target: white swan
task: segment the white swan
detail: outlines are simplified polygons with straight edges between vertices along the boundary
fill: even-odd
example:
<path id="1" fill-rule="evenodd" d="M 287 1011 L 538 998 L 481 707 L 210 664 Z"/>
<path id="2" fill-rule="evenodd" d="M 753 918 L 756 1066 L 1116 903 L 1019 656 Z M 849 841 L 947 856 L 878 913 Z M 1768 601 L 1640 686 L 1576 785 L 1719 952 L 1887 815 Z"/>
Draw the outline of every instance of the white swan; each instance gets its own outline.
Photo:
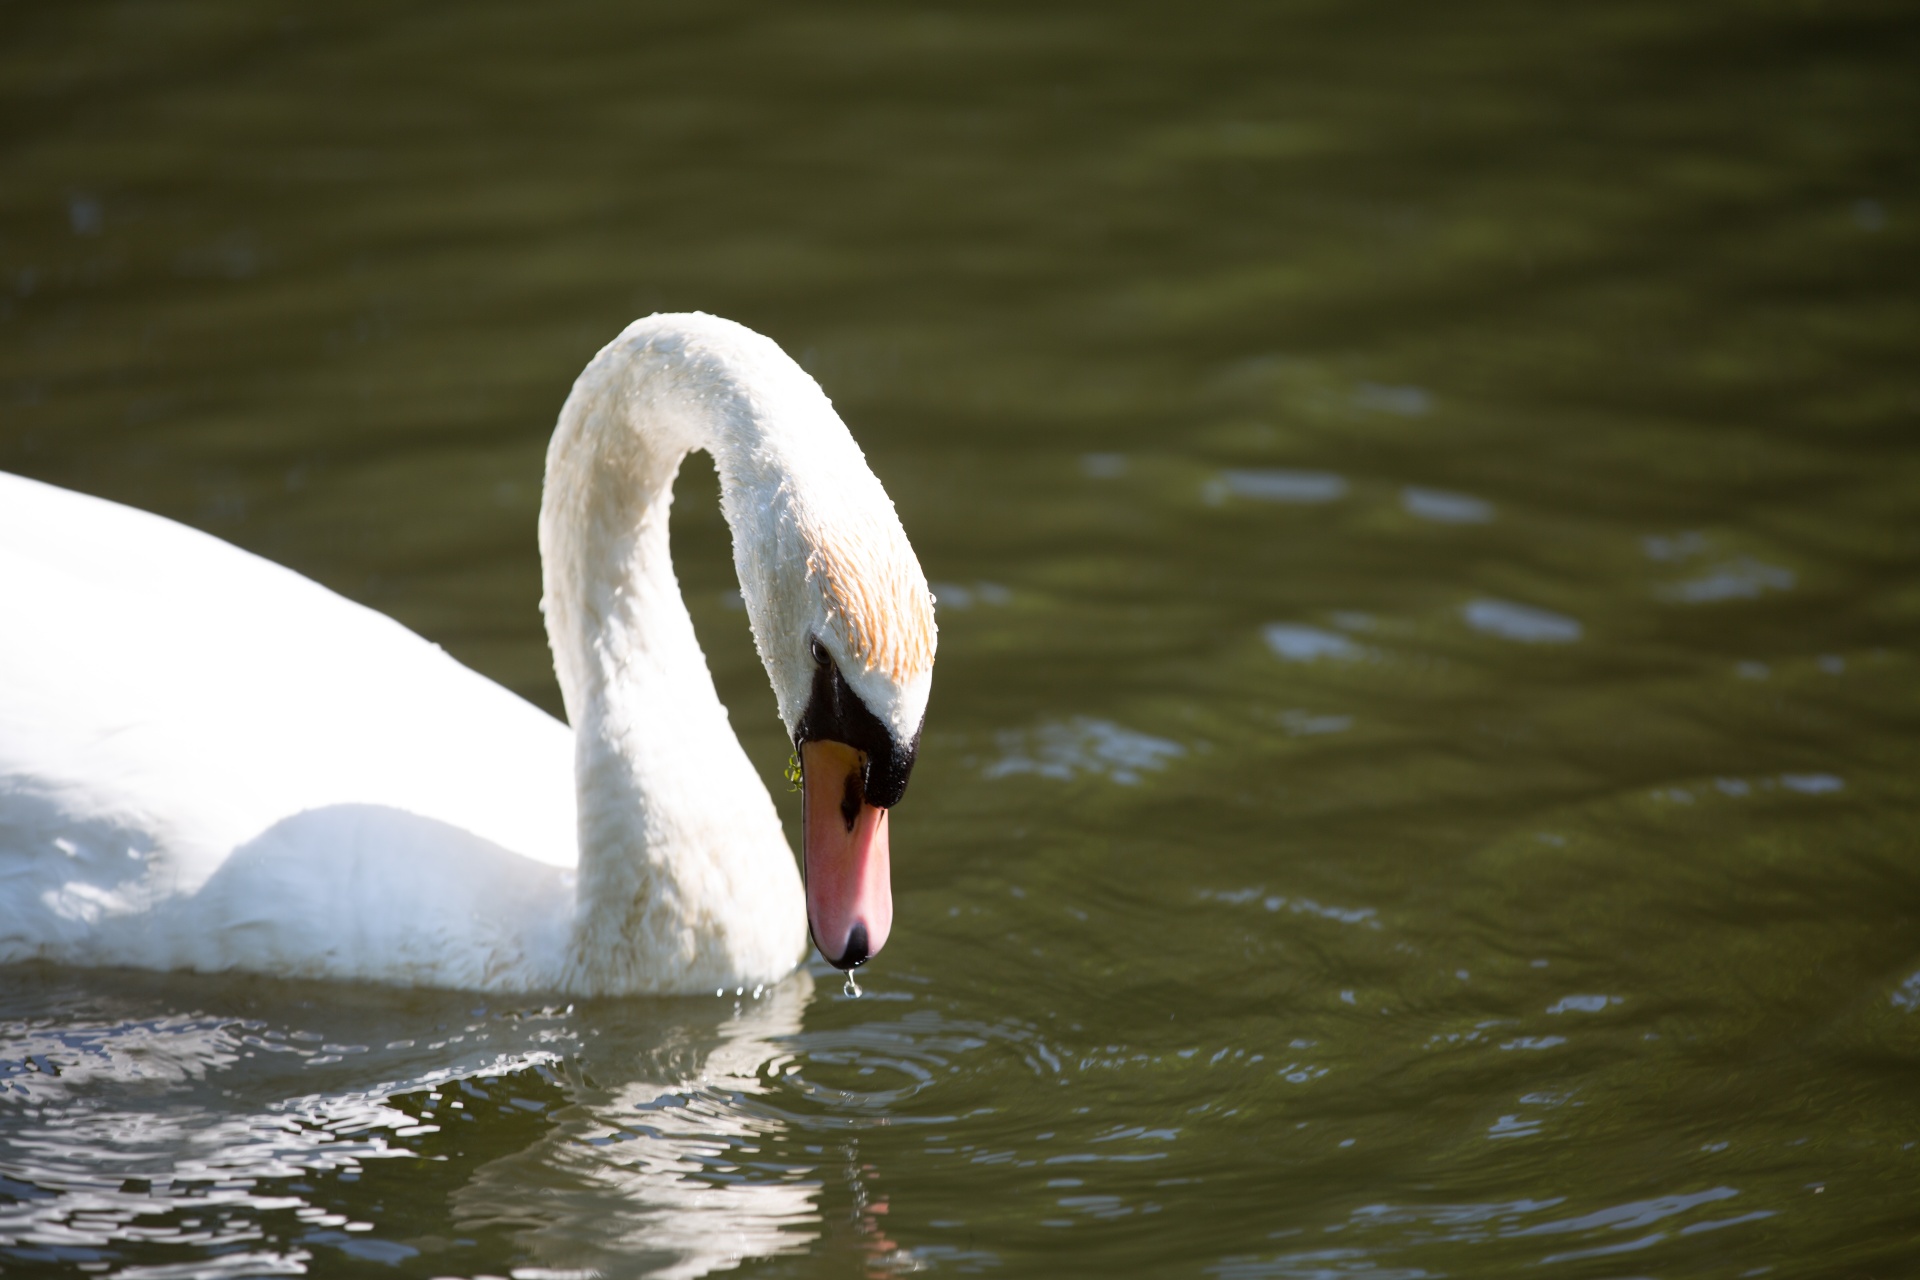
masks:
<path id="1" fill-rule="evenodd" d="M 886 811 L 905 790 L 928 698 L 935 641 L 930 594 L 892 505 L 820 387 L 770 340 L 727 320 L 698 314 L 655 316 L 629 325 L 577 378 L 550 445 L 540 521 L 546 623 L 571 731 L 394 622 L 228 544 L 159 517 L 13 476 L 0 482 L 0 960 L 372 980 L 394 984 L 584 994 L 700 991 L 770 982 L 793 970 L 811 932 L 830 962 L 851 968 L 881 948 L 891 923 Z M 672 481 L 686 452 L 702 447 L 714 455 L 752 631 L 804 769 L 804 890 L 770 798 L 730 730 L 673 575 L 667 543 Z"/>

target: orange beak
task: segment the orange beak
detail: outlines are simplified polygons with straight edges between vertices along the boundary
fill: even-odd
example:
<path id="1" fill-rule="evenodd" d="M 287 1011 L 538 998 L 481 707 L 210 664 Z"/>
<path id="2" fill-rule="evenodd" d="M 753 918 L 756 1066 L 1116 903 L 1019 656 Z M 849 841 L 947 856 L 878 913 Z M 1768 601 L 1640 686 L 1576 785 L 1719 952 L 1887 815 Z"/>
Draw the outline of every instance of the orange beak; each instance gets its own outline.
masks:
<path id="1" fill-rule="evenodd" d="M 887 811 L 866 802 L 862 783 L 864 756 L 841 742 L 806 742 L 800 749 L 803 778 L 803 862 L 810 929 L 816 947 L 834 967 L 849 971 L 879 952 L 888 938 L 892 916 Z"/>

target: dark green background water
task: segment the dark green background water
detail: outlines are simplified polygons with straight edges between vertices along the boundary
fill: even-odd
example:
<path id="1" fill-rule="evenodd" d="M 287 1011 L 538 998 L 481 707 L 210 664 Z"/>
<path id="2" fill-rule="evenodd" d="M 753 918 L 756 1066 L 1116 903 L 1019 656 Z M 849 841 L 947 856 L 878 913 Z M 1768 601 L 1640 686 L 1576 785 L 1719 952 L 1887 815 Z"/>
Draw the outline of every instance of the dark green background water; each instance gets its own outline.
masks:
<path id="1" fill-rule="evenodd" d="M 772 334 L 824 382 L 889 488 L 941 597 L 939 677 L 921 765 L 895 826 L 897 929 L 857 1001 L 821 969 L 758 997 L 575 1006 L 197 977 L 12 970 L 0 982 L 0 1267 L 12 1274 L 697 1274 L 1317 1277 L 1896 1276 L 1920 1267 L 1920 18 L 1898 3 L 956 5 L 249 3 L 0 5 L 0 465 L 205 527 L 390 613 L 534 700 L 558 706 L 538 619 L 533 525 L 545 436 L 574 373 L 633 316 L 705 308 Z M 738 610 L 709 466 L 683 479 L 675 536 L 682 579 L 748 748 L 775 781 L 786 750 Z"/>

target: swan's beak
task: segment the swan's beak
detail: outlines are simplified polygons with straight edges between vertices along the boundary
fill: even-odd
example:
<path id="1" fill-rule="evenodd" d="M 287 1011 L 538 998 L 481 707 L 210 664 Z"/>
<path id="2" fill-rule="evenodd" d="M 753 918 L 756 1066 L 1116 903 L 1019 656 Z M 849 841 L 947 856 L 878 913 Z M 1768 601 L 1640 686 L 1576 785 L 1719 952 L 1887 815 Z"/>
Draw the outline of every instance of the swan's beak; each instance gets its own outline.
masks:
<path id="1" fill-rule="evenodd" d="M 851 970 L 878 953 L 887 940 L 892 918 L 887 811 L 866 802 L 863 786 L 863 756 L 853 748 L 833 741 L 813 741 L 801 746 L 804 815 L 803 854 L 808 915 L 813 941 L 828 962 L 841 970 Z"/>

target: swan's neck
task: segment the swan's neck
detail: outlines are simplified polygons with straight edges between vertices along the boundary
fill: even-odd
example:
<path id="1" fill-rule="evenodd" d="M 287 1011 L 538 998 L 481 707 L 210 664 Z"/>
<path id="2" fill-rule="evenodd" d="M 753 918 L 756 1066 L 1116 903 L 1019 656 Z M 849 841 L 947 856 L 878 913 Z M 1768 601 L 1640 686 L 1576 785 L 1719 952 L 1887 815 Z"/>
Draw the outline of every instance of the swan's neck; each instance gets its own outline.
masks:
<path id="1" fill-rule="evenodd" d="M 745 594 L 755 607 L 779 535 L 763 526 L 791 478 L 774 413 L 808 394 L 826 404 L 812 379 L 765 371 L 670 329 L 640 321 L 599 354 L 575 383 L 551 445 L 540 522 L 546 622 L 565 704 L 575 735 L 579 830 L 578 911 L 572 938 L 570 985 L 601 991 L 696 990 L 773 980 L 791 970 L 806 946 L 806 925 L 800 880 L 771 799 L 739 745 L 715 689 L 671 566 L 668 535 L 672 484 L 686 452 L 705 447 L 715 458 Z"/>

